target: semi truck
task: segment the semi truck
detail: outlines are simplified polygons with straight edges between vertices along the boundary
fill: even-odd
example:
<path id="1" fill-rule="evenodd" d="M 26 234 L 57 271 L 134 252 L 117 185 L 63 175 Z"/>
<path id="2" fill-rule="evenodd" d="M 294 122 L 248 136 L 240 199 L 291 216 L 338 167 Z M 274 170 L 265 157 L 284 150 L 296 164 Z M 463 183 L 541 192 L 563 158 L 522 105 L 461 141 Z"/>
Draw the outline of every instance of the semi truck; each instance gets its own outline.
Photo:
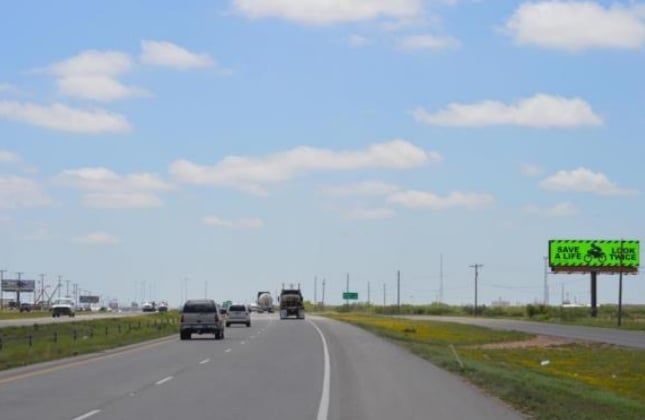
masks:
<path id="1" fill-rule="evenodd" d="M 295 289 L 295 288 L 288 289 L 282 288 L 279 299 L 280 313 L 280 319 L 285 319 L 291 316 L 294 316 L 298 319 L 305 319 L 304 302 L 302 294 L 299 288 Z"/>
<path id="2" fill-rule="evenodd" d="M 273 298 L 269 291 L 260 291 L 257 296 L 257 300 L 256 302 L 258 306 L 261 311 L 266 312 L 273 313 Z"/>

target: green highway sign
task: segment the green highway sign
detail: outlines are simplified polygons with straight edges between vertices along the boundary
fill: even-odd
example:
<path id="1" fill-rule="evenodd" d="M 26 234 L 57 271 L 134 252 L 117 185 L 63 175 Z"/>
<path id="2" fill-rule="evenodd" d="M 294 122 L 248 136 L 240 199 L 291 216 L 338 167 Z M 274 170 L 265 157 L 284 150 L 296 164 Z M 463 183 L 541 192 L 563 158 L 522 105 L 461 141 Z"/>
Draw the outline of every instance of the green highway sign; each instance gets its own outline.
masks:
<path id="1" fill-rule="evenodd" d="M 358 293 L 356 292 L 344 292 L 343 295 L 343 299 L 346 300 L 358 300 Z"/>
<path id="2" fill-rule="evenodd" d="M 640 264 L 640 245 L 638 240 L 549 240 L 549 264 L 552 269 L 570 269 L 575 270 L 587 269 L 601 271 L 609 271 L 620 268 L 630 270 L 637 270 Z"/>

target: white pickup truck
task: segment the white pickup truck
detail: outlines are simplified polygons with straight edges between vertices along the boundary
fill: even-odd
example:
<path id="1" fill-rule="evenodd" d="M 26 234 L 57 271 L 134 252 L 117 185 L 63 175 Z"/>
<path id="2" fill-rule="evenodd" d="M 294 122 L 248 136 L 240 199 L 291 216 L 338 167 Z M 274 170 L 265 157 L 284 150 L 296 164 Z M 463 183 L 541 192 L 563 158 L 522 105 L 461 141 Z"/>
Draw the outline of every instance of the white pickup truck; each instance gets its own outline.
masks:
<path id="1" fill-rule="evenodd" d="M 220 307 L 212 300 L 203 299 L 201 300 L 188 300 L 182 307 L 180 322 L 180 340 L 191 340 L 191 335 L 195 333 L 199 334 L 210 333 L 214 334 L 215 339 L 224 339 L 224 319 L 220 312 Z"/>
<path id="2" fill-rule="evenodd" d="M 59 317 L 62 315 L 67 315 L 70 317 L 75 317 L 75 305 L 74 300 L 66 298 L 62 298 L 55 301 L 51 307 L 52 317 Z"/>

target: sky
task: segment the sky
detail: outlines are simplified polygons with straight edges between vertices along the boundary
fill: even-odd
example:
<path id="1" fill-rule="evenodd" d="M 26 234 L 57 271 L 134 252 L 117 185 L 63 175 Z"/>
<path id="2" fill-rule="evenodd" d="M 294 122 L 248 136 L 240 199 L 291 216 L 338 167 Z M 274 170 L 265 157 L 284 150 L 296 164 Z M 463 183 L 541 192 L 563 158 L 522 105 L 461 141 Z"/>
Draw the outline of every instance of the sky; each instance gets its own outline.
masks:
<path id="1" fill-rule="evenodd" d="M 419 304 L 441 301 L 454 305 L 474 302 L 474 264 L 479 264 L 478 303 L 500 299 L 519 304 L 543 301 L 544 259 L 549 239 L 641 239 L 645 237 L 645 141 L 645 3 L 636 1 L 332 0 L 277 0 L 183 1 L 181 6 L 157 1 L 3 1 L 0 22 L 0 264 L 6 278 L 40 279 L 41 272 L 52 290 L 58 280 L 78 284 L 82 292 L 120 301 L 167 300 L 174 305 L 189 297 L 246 302 L 262 290 L 278 291 L 282 285 L 300 284 L 307 300 L 321 300 L 324 278 L 326 303 L 341 303 L 349 272 L 350 290 L 377 303 L 394 303 L 397 271 L 401 273 L 401 302 Z M 548 274 L 550 303 L 590 301 L 587 275 Z M 624 277 L 624 302 L 645 304 L 645 280 L 641 274 Z M 618 302 L 618 276 L 599 275 L 599 302 Z"/>

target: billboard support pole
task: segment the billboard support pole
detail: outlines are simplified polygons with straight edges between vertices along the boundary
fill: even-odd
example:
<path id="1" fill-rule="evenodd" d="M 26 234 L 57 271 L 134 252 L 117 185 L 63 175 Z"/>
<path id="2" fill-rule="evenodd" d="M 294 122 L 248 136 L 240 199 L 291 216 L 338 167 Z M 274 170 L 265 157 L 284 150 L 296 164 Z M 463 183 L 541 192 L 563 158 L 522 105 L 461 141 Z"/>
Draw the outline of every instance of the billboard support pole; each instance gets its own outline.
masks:
<path id="1" fill-rule="evenodd" d="M 621 240 L 620 254 L 619 257 L 620 262 L 619 281 L 619 285 L 618 308 L 618 312 L 617 321 L 619 327 L 622 323 L 622 300 L 623 278 L 623 240 Z"/>
<path id="2" fill-rule="evenodd" d="M 596 318 L 597 316 L 597 276 L 598 272 L 596 271 L 592 271 L 591 274 L 591 317 Z"/>

